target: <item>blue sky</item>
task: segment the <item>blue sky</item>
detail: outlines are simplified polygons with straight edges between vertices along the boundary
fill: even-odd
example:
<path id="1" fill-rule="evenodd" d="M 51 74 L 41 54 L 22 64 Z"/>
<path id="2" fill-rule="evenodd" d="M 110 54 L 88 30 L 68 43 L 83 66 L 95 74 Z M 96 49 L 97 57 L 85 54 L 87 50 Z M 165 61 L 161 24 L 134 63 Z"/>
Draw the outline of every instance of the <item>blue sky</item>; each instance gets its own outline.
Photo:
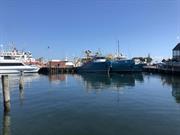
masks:
<path id="1" fill-rule="evenodd" d="M 180 36 L 180 0 L 0 0 L 0 44 L 6 45 L 11 42 L 15 43 L 17 48 L 31 51 L 35 57 L 41 57 L 57 59 L 65 58 L 67 56 L 71 57 L 78 56 L 82 56 L 84 50 L 89 49 L 95 51 L 100 50 L 104 54 L 114 53 L 117 49 L 117 41 L 120 40 L 120 51 L 129 57 L 138 56 L 147 56 L 149 52 L 152 57 L 170 57 L 172 48 L 179 42 L 178 36 Z"/>

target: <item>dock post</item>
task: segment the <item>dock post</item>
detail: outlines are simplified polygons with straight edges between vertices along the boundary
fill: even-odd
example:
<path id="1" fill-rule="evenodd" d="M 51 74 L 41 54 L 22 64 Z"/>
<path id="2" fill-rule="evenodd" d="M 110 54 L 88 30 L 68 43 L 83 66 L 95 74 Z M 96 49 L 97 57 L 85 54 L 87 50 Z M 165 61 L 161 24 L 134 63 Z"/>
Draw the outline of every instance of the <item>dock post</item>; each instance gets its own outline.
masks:
<path id="1" fill-rule="evenodd" d="M 3 97 L 4 111 L 5 112 L 9 112 L 10 110 L 10 95 L 9 84 L 8 75 L 2 75 L 2 85 Z"/>

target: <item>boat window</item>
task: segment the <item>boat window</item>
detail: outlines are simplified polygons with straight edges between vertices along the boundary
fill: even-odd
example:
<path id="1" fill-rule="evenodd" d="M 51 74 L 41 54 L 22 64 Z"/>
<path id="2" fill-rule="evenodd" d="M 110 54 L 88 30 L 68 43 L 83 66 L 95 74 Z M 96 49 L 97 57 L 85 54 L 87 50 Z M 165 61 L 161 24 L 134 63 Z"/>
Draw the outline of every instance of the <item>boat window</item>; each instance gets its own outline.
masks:
<path id="1" fill-rule="evenodd" d="M 25 66 L 21 63 L 0 63 L 0 66 Z"/>
<path id="2" fill-rule="evenodd" d="M 13 59 L 15 59 L 10 56 L 4 56 L 5 61 L 6 60 Z"/>
<path id="3" fill-rule="evenodd" d="M 95 57 L 95 59 L 105 59 L 105 57 Z"/>

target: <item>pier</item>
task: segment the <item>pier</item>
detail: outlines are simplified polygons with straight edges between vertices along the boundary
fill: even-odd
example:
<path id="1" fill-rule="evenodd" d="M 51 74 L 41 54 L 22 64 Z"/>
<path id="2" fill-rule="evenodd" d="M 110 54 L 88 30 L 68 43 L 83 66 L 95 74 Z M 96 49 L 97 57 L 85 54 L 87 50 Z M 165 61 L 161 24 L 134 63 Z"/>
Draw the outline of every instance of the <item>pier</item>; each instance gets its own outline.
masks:
<path id="1" fill-rule="evenodd" d="M 67 68 L 52 67 L 42 67 L 39 71 L 40 74 L 58 74 L 65 73 L 69 73 L 73 74 L 76 73 L 76 68 L 75 67 Z"/>
<path id="2" fill-rule="evenodd" d="M 170 65 L 166 65 L 161 67 L 159 66 L 146 66 L 142 69 L 145 69 L 143 70 L 144 72 L 155 73 L 169 74 L 176 75 L 180 75 L 180 66 L 176 64 L 172 64 Z"/>
<path id="3" fill-rule="evenodd" d="M 156 73 L 169 74 L 176 75 L 180 75 L 180 67 L 178 66 L 169 66 L 163 67 L 155 66 L 149 65 L 151 66 L 144 66 L 142 71 L 140 72 Z M 46 74 L 44 75 L 53 74 L 76 74 L 77 72 L 76 67 L 70 68 L 57 68 L 53 67 L 55 68 L 42 67 L 41 69 L 40 67 L 39 74 Z M 110 70 L 109 73 L 112 73 Z"/>

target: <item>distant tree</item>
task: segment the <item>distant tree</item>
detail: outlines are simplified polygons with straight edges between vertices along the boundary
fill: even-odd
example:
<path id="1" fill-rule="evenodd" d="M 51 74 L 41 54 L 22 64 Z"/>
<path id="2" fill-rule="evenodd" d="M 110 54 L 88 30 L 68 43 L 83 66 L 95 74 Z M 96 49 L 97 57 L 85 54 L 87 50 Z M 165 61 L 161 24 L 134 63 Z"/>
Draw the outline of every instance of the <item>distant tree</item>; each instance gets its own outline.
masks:
<path id="1" fill-rule="evenodd" d="M 151 55 L 149 53 L 148 56 L 146 59 L 147 63 L 151 63 L 153 59 L 149 56 Z"/>
<path id="2" fill-rule="evenodd" d="M 162 61 L 163 63 L 167 61 L 165 60 L 164 58 Z"/>
<path id="3" fill-rule="evenodd" d="M 97 52 L 96 51 L 95 56 L 99 56 L 100 54 L 101 53 Z"/>
<path id="4" fill-rule="evenodd" d="M 146 58 L 147 62 L 147 63 L 151 63 L 153 59 L 149 57 Z"/>
<path id="5" fill-rule="evenodd" d="M 88 58 L 92 52 L 90 50 L 86 50 L 85 53 Z"/>
<path id="6" fill-rule="evenodd" d="M 45 60 L 43 59 L 45 58 L 41 57 L 35 60 L 38 60 L 36 61 L 42 62 Z"/>
<path id="7" fill-rule="evenodd" d="M 167 58 L 167 62 L 170 62 L 171 61 L 170 57 L 168 60 Z"/>

